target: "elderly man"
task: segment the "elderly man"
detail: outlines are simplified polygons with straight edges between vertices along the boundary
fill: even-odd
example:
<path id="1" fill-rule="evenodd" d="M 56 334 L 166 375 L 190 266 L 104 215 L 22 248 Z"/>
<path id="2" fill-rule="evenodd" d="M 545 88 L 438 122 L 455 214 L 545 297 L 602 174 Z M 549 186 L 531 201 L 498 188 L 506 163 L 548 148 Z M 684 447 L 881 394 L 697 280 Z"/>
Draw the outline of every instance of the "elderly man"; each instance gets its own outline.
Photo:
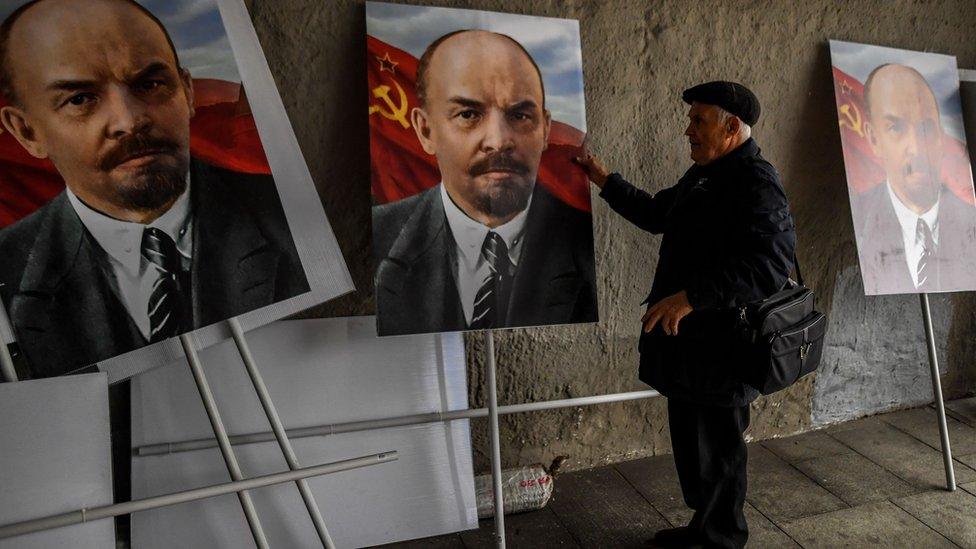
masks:
<path id="1" fill-rule="evenodd" d="M 411 123 L 426 153 L 436 156 L 443 183 L 417 195 L 373 209 L 373 224 L 378 333 L 382 335 L 524 326 L 595 321 L 597 314 L 591 216 L 561 202 L 536 183 L 541 156 L 547 145 L 550 124 L 541 74 L 531 57 L 519 43 L 507 36 L 485 31 L 471 30 L 450 33 L 434 41 L 421 56 L 417 72 L 417 92 L 420 105 L 411 112 Z"/>
<path id="2" fill-rule="evenodd" d="M 749 405 L 759 394 L 736 376 L 742 360 L 736 356 L 732 339 L 734 307 L 767 297 L 784 287 L 793 261 L 795 232 L 787 201 L 775 169 L 763 158 L 750 132 L 760 113 L 759 101 L 746 87 L 732 82 L 710 82 L 685 90 L 681 98 L 690 105 L 687 135 L 694 164 L 675 185 L 652 196 L 628 183 L 617 173 L 610 174 L 598 158 L 589 156 L 578 159 L 609 205 L 626 219 L 646 231 L 663 235 L 659 260 L 642 321 L 640 378 L 668 397 L 669 424 L 675 462 L 685 502 L 695 513 L 689 525 L 658 532 L 651 544 L 658 546 L 688 546 L 743 547 L 749 535 L 744 515 L 747 450 L 742 436 L 749 423 Z"/>
<path id="3" fill-rule="evenodd" d="M 33 378 L 56 375 L 307 292 L 309 287 L 289 231 L 273 180 L 268 177 L 229 172 L 190 158 L 190 119 L 194 113 L 191 75 L 182 67 L 166 30 L 147 10 L 132 0 L 42 0 L 28 3 L 10 15 L 0 27 L 0 87 L 10 105 L 0 110 L 3 125 L 33 157 L 50 159 L 66 183 L 65 191 L 28 217 L 0 232 L 0 290 Z"/>
<path id="4" fill-rule="evenodd" d="M 922 75 L 911 67 L 887 63 L 873 70 L 866 81 L 864 90 L 868 113 L 866 136 L 884 168 L 886 180 L 865 194 L 855 197 L 852 203 L 865 290 L 869 294 L 879 294 L 969 290 L 976 287 L 976 258 L 971 252 L 976 240 L 976 208 L 964 202 L 945 186 L 942 176 L 945 137 L 935 95 Z"/>

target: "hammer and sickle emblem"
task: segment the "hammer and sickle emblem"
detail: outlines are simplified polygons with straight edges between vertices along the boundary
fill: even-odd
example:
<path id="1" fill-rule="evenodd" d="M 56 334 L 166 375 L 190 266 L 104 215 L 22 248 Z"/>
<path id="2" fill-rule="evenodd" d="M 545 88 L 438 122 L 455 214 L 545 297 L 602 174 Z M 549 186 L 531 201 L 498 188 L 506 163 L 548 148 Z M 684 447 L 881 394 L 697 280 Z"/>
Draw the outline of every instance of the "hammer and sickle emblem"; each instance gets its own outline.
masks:
<path id="1" fill-rule="evenodd" d="M 399 105 L 395 104 L 390 97 L 391 88 L 387 85 L 380 85 L 372 89 L 372 92 L 374 97 L 383 101 L 388 109 L 384 109 L 382 105 L 372 104 L 369 107 L 369 115 L 378 113 L 385 118 L 399 122 L 405 130 L 410 128 L 410 123 L 406 117 L 408 106 L 408 100 L 405 92 L 399 84 L 394 79 L 393 83 L 397 90 L 399 98 Z"/>
<path id="2" fill-rule="evenodd" d="M 847 126 L 853 131 L 861 137 L 865 137 L 862 124 L 862 117 L 860 112 L 854 104 L 847 103 L 840 106 L 840 120 L 839 122 L 841 127 Z"/>

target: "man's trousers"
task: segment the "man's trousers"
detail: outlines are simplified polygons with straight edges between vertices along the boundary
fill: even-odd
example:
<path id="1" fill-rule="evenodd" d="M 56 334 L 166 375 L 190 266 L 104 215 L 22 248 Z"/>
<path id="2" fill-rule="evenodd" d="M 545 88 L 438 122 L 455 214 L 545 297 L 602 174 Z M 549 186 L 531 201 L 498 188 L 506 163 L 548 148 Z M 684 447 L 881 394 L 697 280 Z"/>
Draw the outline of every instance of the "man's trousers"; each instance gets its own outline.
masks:
<path id="1" fill-rule="evenodd" d="M 670 433 L 675 463 L 685 503 L 695 512 L 689 526 L 711 545 L 733 548 L 744 547 L 748 537 L 748 530 L 743 511 L 747 486 L 747 448 L 742 435 L 749 424 L 749 406 L 733 407 L 707 406 L 669 398 L 668 405 Z"/>

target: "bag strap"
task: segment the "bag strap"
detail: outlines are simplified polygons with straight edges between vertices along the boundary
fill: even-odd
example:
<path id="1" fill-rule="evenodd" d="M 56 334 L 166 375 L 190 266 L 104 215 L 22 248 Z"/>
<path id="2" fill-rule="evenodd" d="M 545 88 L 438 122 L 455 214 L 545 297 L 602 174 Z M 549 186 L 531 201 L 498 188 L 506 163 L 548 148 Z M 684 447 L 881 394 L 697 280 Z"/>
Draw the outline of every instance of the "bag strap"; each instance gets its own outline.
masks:
<path id="1" fill-rule="evenodd" d="M 805 286 L 803 279 L 795 250 L 794 251 L 793 258 L 793 262 L 796 275 L 798 280 L 797 281 L 801 286 Z"/>

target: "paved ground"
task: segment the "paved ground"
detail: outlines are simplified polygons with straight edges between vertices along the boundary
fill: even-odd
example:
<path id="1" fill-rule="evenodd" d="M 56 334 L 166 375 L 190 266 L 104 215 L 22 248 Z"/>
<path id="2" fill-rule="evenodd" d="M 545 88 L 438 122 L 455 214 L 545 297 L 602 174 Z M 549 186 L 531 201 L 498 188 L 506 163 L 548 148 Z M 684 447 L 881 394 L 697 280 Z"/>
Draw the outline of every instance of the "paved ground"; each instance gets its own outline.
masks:
<path id="1" fill-rule="evenodd" d="M 808 547 L 953 547 L 976 548 L 976 397 L 948 403 L 950 436 L 958 490 L 947 493 L 935 409 L 926 407 L 871 417 L 788 438 L 749 444 L 749 486 L 746 513 L 751 528 L 750 546 L 759 548 Z M 685 524 L 691 516 L 682 501 L 672 458 L 668 454 L 567 474 L 556 477 L 553 499 L 544 510 L 506 517 L 508 547 L 637 547 L 658 529 Z M 400 544 L 390 547 L 475 548 L 492 547 L 493 522 L 485 519 L 477 530 Z"/>

